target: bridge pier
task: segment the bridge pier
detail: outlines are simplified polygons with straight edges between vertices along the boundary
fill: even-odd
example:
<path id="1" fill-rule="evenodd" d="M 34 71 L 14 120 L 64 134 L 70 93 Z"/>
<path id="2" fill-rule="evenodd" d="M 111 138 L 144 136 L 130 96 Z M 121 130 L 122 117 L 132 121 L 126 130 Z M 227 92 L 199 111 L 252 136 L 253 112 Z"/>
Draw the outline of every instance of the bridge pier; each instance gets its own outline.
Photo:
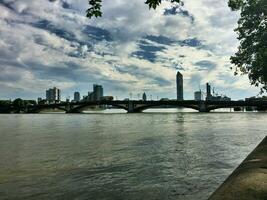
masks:
<path id="1" fill-rule="evenodd" d="M 206 113 L 210 112 L 210 110 L 209 110 L 207 105 L 205 101 L 201 101 L 199 105 L 199 112 Z"/>
<path id="2" fill-rule="evenodd" d="M 65 106 L 66 113 L 70 113 L 68 114 L 73 113 L 74 115 L 74 113 L 78 114 L 76 113 L 80 113 L 82 112 L 76 109 L 69 103 Z"/>
<path id="3" fill-rule="evenodd" d="M 127 107 L 127 112 L 130 113 L 139 113 L 142 111 L 135 109 L 135 105 L 133 101 L 129 101 Z"/>

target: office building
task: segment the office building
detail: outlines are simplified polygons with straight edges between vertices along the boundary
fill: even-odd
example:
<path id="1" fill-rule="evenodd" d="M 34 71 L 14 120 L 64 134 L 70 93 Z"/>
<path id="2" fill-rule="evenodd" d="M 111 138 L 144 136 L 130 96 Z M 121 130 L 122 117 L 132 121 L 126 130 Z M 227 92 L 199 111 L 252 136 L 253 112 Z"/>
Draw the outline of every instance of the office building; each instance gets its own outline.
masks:
<path id="1" fill-rule="evenodd" d="M 179 72 L 177 72 L 176 79 L 177 95 L 177 100 L 183 100 L 183 75 Z"/>
<path id="2" fill-rule="evenodd" d="M 93 91 L 94 101 L 100 101 L 103 96 L 103 87 L 100 85 L 94 84 L 93 87 Z"/>
<path id="3" fill-rule="evenodd" d="M 88 92 L 88 95 L 86 96 L 84 96 L 83 101 L 100 101 L 103 97 L 104 96 L 103 87 L 100 85 L 94 84 L 93 86 L 93 90 L 92 92 Z"/>
<path id="4" fill-rule="evenodd" d="M 46 90 L 46 100 L 50 102 L 60 102 L 61 98 L 61 93 L 60 89 L 59 89 L 55 87 L 53 88 L 49 88 L 51 89 Z"/>
<path id="5" fill-rule="evenodd" d="M 80 93 L 79 92 L 75 92 L 74 95 L 74 100 L 75 102 L 79 102 L 80 100 Z"/>

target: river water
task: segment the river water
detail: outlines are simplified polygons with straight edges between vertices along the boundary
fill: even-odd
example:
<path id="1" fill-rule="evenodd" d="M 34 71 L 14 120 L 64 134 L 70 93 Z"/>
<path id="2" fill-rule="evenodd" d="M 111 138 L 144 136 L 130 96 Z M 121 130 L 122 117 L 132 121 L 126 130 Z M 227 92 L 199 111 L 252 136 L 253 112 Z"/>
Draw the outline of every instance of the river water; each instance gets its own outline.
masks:
<path id="1" fill-rule="evenodd" d="M 212 113 L 206 114 L 189 112 L 126 114 L 54 114 L 0 115 L 0 199 L 25 199 L 34 200 L 39 199 L 114 200 L 175 200 L 203 200 L 207 198 L 257 145 L 266 136 L 266 127 L 267 113 Z"/>

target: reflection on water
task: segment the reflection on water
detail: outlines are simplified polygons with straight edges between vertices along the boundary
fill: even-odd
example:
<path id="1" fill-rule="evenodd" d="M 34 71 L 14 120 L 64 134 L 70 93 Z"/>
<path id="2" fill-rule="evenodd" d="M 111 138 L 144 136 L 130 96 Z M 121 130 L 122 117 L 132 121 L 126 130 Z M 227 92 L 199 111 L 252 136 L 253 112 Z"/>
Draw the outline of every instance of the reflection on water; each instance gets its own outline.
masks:
<path id="1" fill-rule="evenodd" d="M 265 113 L 212 113 L 208 114 L 184 112 L 178 113 L 150 113 L 139 114 L 72 114 L 0 115 L 0 199 L 92 199 L 96 200 L 141 199 L 206 199 L 209 195 L 265 136 L 266 122 L 267 117 Z"/>

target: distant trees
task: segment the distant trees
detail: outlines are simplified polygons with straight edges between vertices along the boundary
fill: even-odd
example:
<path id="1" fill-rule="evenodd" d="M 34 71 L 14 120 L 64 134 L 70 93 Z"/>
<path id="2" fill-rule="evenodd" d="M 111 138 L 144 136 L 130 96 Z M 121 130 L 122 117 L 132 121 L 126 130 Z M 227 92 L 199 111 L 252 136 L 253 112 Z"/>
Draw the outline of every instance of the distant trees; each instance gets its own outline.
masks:
<path id="1" fill-rule="evenodd" d="M 19 99 L 15 99 L 12 104 L 13 106 L 13 108 L 16 113 L 20 113 L 23 107 L 24 107 L 24 103 L 22 99 L 18 98 Z"/>
<path id="2" fill-rule="evenodd" d="M 19 113 L 24 111 L 28 108 L 26 107 L 30 105 L 35 105 L 37 104 L 35 100 L 24 100 L 20 98 L 18 98 L 14 100 L 11 105 L 13 107 L 12 109 L 15 113 Z"/>
<path id="3" fill-rule="evenodd" d="M 241 10 L 241 17 L 238 22 L 238 26 L 235 30 L 238 34 L 238 38 L 240 42 L 240 46 L 234 56 L 231 57 L 231 61 L 235 66 L 235 75 L 240 74 L 248 74 L 251 84 L 257 86 L 261 86 L 261 93 L 266 92 L 267 90 L 267 0 L 229 0 L 229 6 L 234 10 Z"/>

